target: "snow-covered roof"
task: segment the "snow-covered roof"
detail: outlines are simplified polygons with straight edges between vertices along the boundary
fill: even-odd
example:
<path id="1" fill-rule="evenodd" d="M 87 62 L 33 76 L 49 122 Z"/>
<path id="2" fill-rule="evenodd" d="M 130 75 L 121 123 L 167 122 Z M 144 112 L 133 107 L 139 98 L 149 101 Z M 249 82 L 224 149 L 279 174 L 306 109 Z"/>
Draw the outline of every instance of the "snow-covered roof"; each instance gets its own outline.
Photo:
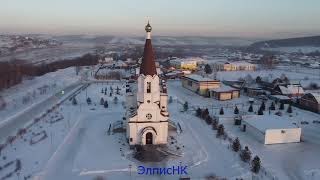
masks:
<path id="1" fill-rule="evenodd" d="M 243 121 L 262 132 L 265 133 L 266 130 L 271 129 L 287 129 L 300 128 L 295 125 L 291 123 L 294 122 L 287 117 L 286 117 L 274 115 L 269 115 L 265 116 L 261 115 L 250 115 L 246 116 L 243 116 Z"/>
<path id="2" fill-rule="evenodd" d="M 304 91 L 302 87 L 301 86 L 291 85 L 286 86 L 288 87 L 283 86 L 279 86 L 280 89 L 283 95 L 284 94 L 288 95 L 291 94 L 304 94 Z"/>
<path id="3" fill-rule="evenodd" d="M 281 95 L 271 95 L 269 96 L 274 97 L 281 100 L 289 100 L 291 99 L 287 96 Z"/>
<path id="4" fill-rule="evenodd" d="M 218 81 L 216 80 L 215 80 L 205 77 L 195 74 L 190 74 L 192 75 L 186 75 L 185 77 L 190 79 L 194 79 L 193 80 L 201 82 L 202 81 Z"/>
<path id="5" fill-rule="evenodd" d="M 253 66 L 254 64 L 246 62 L 247 61 L 237 61 L 235 62 L 234 62 L 229 63 L 235 65 L 240 66 Z"/>
<path id="6" fill-rule="evenodd" d="M 221 85 L 219 88 L 211 89 L 209 90 L 216 92 L 227 92 L 237 90 L 229 86 L 222 84 Z"/>
<path id="7" fill-rule="evenodd" d="M 315 98 L 318 104 L 320 104 L 320 91 L 319 93 L 313 92 L 309 93 Z"/>

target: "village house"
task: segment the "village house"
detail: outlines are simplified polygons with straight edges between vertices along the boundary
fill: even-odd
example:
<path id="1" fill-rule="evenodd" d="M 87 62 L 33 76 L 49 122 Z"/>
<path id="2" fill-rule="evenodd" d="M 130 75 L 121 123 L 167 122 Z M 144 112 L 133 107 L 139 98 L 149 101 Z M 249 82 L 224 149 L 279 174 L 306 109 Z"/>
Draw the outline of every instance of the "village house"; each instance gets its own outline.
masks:
<path id="1" fill-rule="evenodd" d="M 187 58 L 185 59 L 176 59 L 170 60 L 170 64 L 177 69 L 194 70 L 196 70 L 198 67 L 198 65 L 203 63 L 204 61 L 203 59 L 199 58 Z"/>
<path id="2" fill-rule="evenodd" d="M 215 80 L 205 77 L 199 75 L 191 74 L 193 75 L 182 76 L 181 81 L 182 81 L 182 85 L 183 87 L 199 94 L 203 96 L 210 96 L 210 89 L 215 89 L 220 87 L 220 82 L 219 80 Z"/>
<path id="3" fill-rule="evenodd" d="M 314 112 L 320 113 L 320 93 L 307 93 L 301 97 L 299 101 L 299 105 L 303 108 Z"/>
<path id="4" fill-rule="evenodd" d="M 218 61 L 220 62 L 217 62 L 213 65 L 215 70 L 220 71 L 255 71 L 256 69 L 256 65 L 254 64 L 249 63 L 244 61 L 230 62 Z"/>
<path id="5" fill-rule="evenodd" d="M 273 89 L 272 94 L 276 94 L 283 95 L 290 97 L 296 97 L 300 96 L 304 94 L 304 90 L 302 86 L 301 88 L 301 85 L 291 84 L 287 85 L 278 85 Z"/>
<path id="6" fill-rule="evenodd" d="M 213 89 L 210 89 L 210 97 L 212 97 L 216 99 L 221 101 L 235 99 L 240 97 L 240 90 L 227 86 L 222 84 L 221 87 Z"/>

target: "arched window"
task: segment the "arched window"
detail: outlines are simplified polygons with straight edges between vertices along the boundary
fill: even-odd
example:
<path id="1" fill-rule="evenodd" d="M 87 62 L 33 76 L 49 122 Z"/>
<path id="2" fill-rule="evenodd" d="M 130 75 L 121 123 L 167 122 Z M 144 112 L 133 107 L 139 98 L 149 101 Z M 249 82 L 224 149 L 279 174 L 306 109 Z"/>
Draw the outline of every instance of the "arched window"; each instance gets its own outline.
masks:
<path id="1" fill-rule="evenodd" d="M 147 82 L 147 93 L 151 93 L 151 82 Z"/>

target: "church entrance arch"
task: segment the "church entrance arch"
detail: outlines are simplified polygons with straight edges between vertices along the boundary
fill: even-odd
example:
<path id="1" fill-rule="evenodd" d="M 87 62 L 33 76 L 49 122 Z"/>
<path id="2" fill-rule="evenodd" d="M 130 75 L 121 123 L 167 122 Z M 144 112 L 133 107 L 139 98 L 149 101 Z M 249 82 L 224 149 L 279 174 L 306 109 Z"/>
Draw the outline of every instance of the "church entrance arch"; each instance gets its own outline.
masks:
<path id="1" fill-rule="evenodd" d="M 153 134 L 151 132 L 147 132 L 149 133 L 146 133 L 146 143 L 147 145 L 152 144 L 153 144 Z"/>

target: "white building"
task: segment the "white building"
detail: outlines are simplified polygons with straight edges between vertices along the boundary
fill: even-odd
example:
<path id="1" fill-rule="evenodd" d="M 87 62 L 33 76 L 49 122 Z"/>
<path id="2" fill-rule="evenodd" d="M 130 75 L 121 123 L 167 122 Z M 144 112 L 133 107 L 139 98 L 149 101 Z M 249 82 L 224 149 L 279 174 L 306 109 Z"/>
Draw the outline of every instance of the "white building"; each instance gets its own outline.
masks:
<path id="1" fill-rule="evenodd" d="M 232 62 L 218 61 L 213 65 L 215 70 L 222 71 L 255 71 L 256 69 L 256 65 L 243 61 Z"/>
<path id="2" fill-rule="evenodd" d="M 242 129 L 255 138 L 265 144 L 293 143 L 300 142 L 301 136 L 301 128 L 297 127 L 296 125 L 292 124 L 293 121 L 286 118 L 275 115 L 260 116 L 258 115 L 252 115 L 248 116 L 244 116 L 243 118 Z"/>
<path id="3" fill-rule="evenodd" d="M 145 28 L 147 34 L 147 38 L 145 44 L 143 57 L 142 62 L 140 68 L 140 74 L 138 78 L 136 103 L 135 103 L 126 109 L 130 110 L 127 113 L 128 120 L 126 129 L 127 131 L 127 138 L 130 145 L 163 144 L 167 144 L 168 140 L 168 126 L 169 114 L 167 110 L 167 93 L 166 88 L 163 81 L 160 86 L 160 80 L 157 74 L 154 55 L 152 46 L 151 41 L 151 31 L 152 29 L 149 22 Z M 129 93 L 128 96 L 135 97 L 131 95 Z"/>
<path id="4" fill-rule="evenodd" d="M 197 69 L 198 65 L 203 63 L 205 61 L 201 58 L 196 58 L 197 57 L 193 58 L 177 59 L 170 60 L 170 64 L 176 68 L 180 69 L 184 69 L 193 70 Z"/>

